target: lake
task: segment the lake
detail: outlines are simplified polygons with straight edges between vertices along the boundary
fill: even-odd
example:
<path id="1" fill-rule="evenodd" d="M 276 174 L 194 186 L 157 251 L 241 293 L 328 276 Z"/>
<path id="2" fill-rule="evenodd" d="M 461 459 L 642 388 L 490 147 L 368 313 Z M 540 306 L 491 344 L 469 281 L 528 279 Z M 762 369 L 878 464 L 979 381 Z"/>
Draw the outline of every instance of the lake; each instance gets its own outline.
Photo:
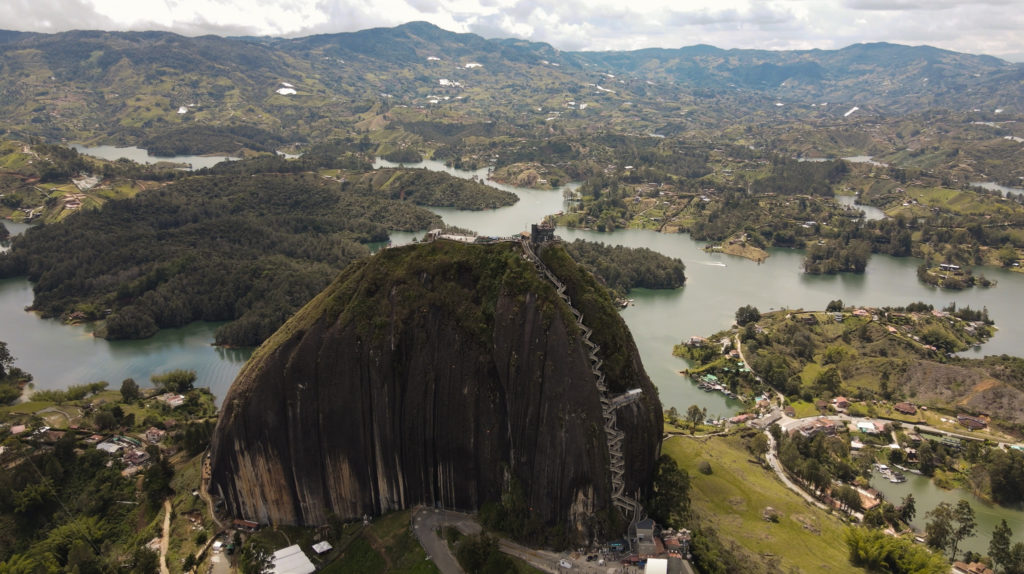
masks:
<path id="1" fill-rule="evenodd" d="M 678 372 L 688 365 L 671 354 L 673 345 L 693 335 L 706 335 L 730 327 L 737 308 L 751 303 L 763 312 L 778 309 L 823 309 L 832 299 L 841 299 L 848 305 L 897 306 L 920 300 L 941 308 L 955 301 L 958 306 L 987 307 L 1000 330 L 981 350 L 967 353 L 1024 355 L 1024 305 L 1018 304 L 1024 289 L 1024 274 L 989 267 L 983 273 L 1000 283 L 994 288 L 951 291 L 925 285 L 916 280 L 917 259 L 872 255 L 866 273 L 813 276 L 802 274 L 802 251 L 770 248 L 770 258 L 760 264 L 738 257 L 703 252 L 701 243 L 684 234 L 665 234 L 644 230 L 621 230 L 608 233 L 560 228 L 556 233 L 566 240 L 582 239 L 632 247 L 645 247 L 686 262 L 687 285 L 674 291 L 637 289 L 630 295 L 635 303 L 622 311 L 622 316 L 631 330 L 647 372 L 658 388 L 665 409 L 674 406 L 683 412 L 692 404 L 707 408 L 709 415 L 732 415 L 741 405 L 719 394 L 703 392 Z M 151 339 L 140 341 L 108 341 L 92 337 L 89 326 L 67 326 L 23 311 L 32 299 L 31 285 L 24 279 L 0 280 L 0 340 L 7 342 L 20 367 L 35 375 L 37 388 L 56 388 L 105 379 L 115 388 L 128 376 L 145 385 L 152 374 L 176 368 L 196 369 L 200 386 L 208 386 L 221 400 L 252 350 L 229 350 L 212 347 L 216 324 L 196 323 L 180 329 L 165 329 Z M 534 190 L 487 183 L 516 193 L 521 200 L 513 206 L 488 211 L 434 210 L 450 224 L 470 229 L 484 235 L 507 236 L 527 229 L 546 215 L 565 209 L 561 191 Z M 919 524 L 935 503 L 928 497 L 930 481 L 913 482 L 914 476 L 907 483 L 918 498 Z M 453 170 L 436 161 L 405 165 L 445 171 L 459 177 L 485 179 L 488 170 L 469 171 Z M 1019 521 L 1011 525 L 1016 533 L 1024 532 L 1019 513 L 987 506 L 995 516 Z M 392 233 L 392 244 L 401 245 L 421 237 L 424 233 Z M 25 225 L 6 223 L 13 234 L 23 232 Z M 983 509 L 978 501 L 974 505 L 981 524 Z M 894 489 L 888 498 L 895 501 L 902 495 Z M 378 160 L 377 167 L 398 165 Z M 987 543 L 987 538 L 966 547 Z M 888 494 L 888 483 L 879 489 Z"/>
<path id="2" fill-rule="evenodd" d="M 679 373 L 688 363 L 671 355 L 673 345 L 693 335 L 705 335 L 730 327 L 737 307 L 750 304 L 764 311 L 786 308 L 820 309 L 835 298 L 854 305 L 900 305 L 919 300 L 941 307 L 955 301 L 960 306 L 987 307 L 1000 328 L 995 337 L 975 354 L 1024 354 L 1024 309 L 1014 296 L 1024 291 L 1024 275 L 993 268 L 984 270 L 986 275 L 999 281 L 997 288 L 948 291 L 921 284 L 914 275 L 919 260 L 873 255 L 864 275 L 809 276 L 801 273 L 802 251 L 771 248 L 769 257 L 762 265 L 739 257 L 703 252 L 701 243 L 684 234 L 665 234 L 644 230 L 621 230 L 607 233 L 583 230 L 559 229 L 557 233 L 566 240 L 582 239 L 632 247 L 644 247 L 683 260 L 687 266 L 687 285 L 674 291 L 635 290 L 631 295 L 635 303 L 621 312 L 633 334 L 646 369 L 660 391 L 664 405 L 684 411 L 692 403 L 708 409 L 709 415 L 732 415 L 742 405 L 717 393 L 705 393 Z M 211 346 L 216 325 L 204 324 L 162 331 L 155 340 L 111 342 L 91 337 L 87 327 L 65 327 L 58 322 L 41 320 L 23 310 L 31 301 L 31 288 L 24 278 L 6 281 L 0 294 L 0 339 L 8 342 L 23 369 L 34 374 L 40 388 L 56 388 L 96 380 L 119 381 L 128 376 L 147 382 L 152 373 L 184 365 L 202 372 L 200 382 L 222 398 L 240 367 L 238 357 L 247 356 L 246 351 L 219 351 Z M 565 209 L 561 190 L 535 190 L 485 182 L 517 194 L 521 199 L 513 206 L 487 211 L 466 211 L 447 208 L 433 209 L 448 223 L 486 235 L 507 236 L 523 231 L 546 215 Z M 428 161 L 405 166 L 443 171 L 460 177 L 486 180 L 487 170 L 467 171 L 452 169 L 438 162 Z M 392 233 L 393 245 L 406 244 L 423 233 Z M 24 225 L 8 223 L 13 234 L 25 229 Z M 53 349 L 68 359 L 54 360 Z M 398 166 L 378 159 L 377 166 Z M 152 343 L 166 339 L 170 346 Z M 229 368 L 217 367 L 222 360 Z"/>
<path id="3" fill-rule="evenodd" d="M 18 366 L 33 375 L 35 387 L 39 389 L 63 389 L 70 385 L 106 380 L 116 390 L 125 378 L 134 378 L 140 385 L 148 386 L 151 375 L 174 369 L 191 369 L 197 372 L 197 386 L 209 386 L 220 401 L 253 349 L 227 349 L 213 346 L 214 333 L 219 323 L 196 322 L 182 328 L 162 330 L 152 338 L 135 341 L 110 341 L 92 336 L 92 325 L 65 325 L 58 320 L 39 318 L 36 314 L 23 310 L 32 303 L 32 285 L 24 278 L 0 279 L 0 341 L 5 341 Z M 22 233 L 28 225 L 4 221 L 12 234 Z"/>
<path id="4" fill-rule="evenodd" d="M 862 211 L 866 220 L 878 220 L 885 219 L 887 216 L 884 211 L 876 207 L 859 204 L 855 195 L 835 195 L 835 200 L 841 205 Z"/>
<path id="5" fill-rule="evenodd" d="M 973 182 L 969 185 L 980 187 L 992 191 L 999 191 L 1004 197 L 1010 193 L 1017 195 L 1024 194 L 1024 188 L 1018 188 L 1005 186 L 992 182 Z"/>
<path id="6" fill-rule="evenodd" d="M 146 149 L 135 147 L 118 147 L 105 145 L 89 147 L 77 144 L 71 146 L 82 154 L 91 156 L 111 161 L 115 161 L 119 159 L 128 159 L 141 164 L 153 164 L 161 162 L 168 162 L 188 165 L 188 169 L 194 170 L 213 166 L 223 161 L 235 160 L 241 158 L 219 155 L 200 156 L 192 155 L 186 155 L 167 157 L 160 157 L 149 155 Z"/>
<path id="7" fill-rule="evenodd" d="M 915 499 L 916 517 L 911 523 L 914 528 L 923 532 L 928 519 L 924 514 L 943 501 L 955 506 L 960 499 L 967 499 L 975 513 L 977 528 L 975 536 L 965 540 L 961 545 L 961 550 L 971 550 L 984 555 L 988 553 L 988 544 L 995 526 L 1005 518 L 1018 541 L 1024 529 L 1024 511 L 996 506 L 981 500 L 968 491 L 962 490 L 944 490 L 936 486 L 932 480 L 924 476 L 906 473 L 907 482 L 894 484 L 878 476 L 872 479 L 871 484 L 874 488 L 885 495 L 885 499 L 897 506 L 908 493 L 913 493 Z"/>
<path id="8" fill-rule="evenodd" d="M 783 249 L 769 249 L 770 256 L 762 265 L 739 257 L 703 252 L 702 245 L 685 234 L 664 234 L 647 230 L 619 230 L 609 233 L 585 230 L 559 229 L 556 234 L 569 241 L 581 239 L 631 247 L 644 247 L 681 260 L 687 265 L 687 285 L 674 291 L 635 290 L 630 296 L 635 303 L 621 312 L 634 337 L 646 370 L 659 390 L 665 409 L 674 406 L 683 412 L 692 404 L 707 408 L 710 415 L 731 415 L 740 409 L 740 403 L 717 393 L 705 393 L 677 372 L 686 368 L 688 363 L 671 355 L 672 346 L 693 335 L 703 336 L 729 327 L 739 306 L 750 304 L 764 311 L 786 308 L 823 309 L 830 300 L 841 299 L 848 305 L 897 306 L 920 300 L 941 308 L 955 301 L 958 306 L 987 307 L 1000 330 L 981 350 L 969 351 L 967 355 L 1005 354 L 1024 355 L 1024 311 L 1014 294 L 1024 293 L 1024 275 L 996 268 L 984 268 L 985 275 L 1000 282 L 996 288 L 952 291 L 921 284 L 916 278 L 917 259 L 872 255 L 866 273 L 813 276 L 802 273 L 803 251 Z M 514 206 L 482 212 L 440 208 L 433 209 L 449 224 L 473 230 L 483 235 L 507 236 L 529 229 L 529 223 L 539 222 L 544 215 L 565 209 L 562 192 L 518 188 L 486 181 L 490 185 L 515 192 L 522 199 Z M 453 169 L 438 162 L 428 161 L 404 165 L 411 168 L 425 167 L 461 177 L 484 180 L 488 170 L 466 171 Z M 404 242 L 393 236 L 394 244 L 399 245 L 423 234 L 407 234 Z M 393 167 L 399 165 L 378 160 L 376 167 Z M 867 212 L 875 208 L 856 205 Z M 846 196 L 852 206 L 856 198 Z M 881 210 L 871 216 L 884 216 Z"/>

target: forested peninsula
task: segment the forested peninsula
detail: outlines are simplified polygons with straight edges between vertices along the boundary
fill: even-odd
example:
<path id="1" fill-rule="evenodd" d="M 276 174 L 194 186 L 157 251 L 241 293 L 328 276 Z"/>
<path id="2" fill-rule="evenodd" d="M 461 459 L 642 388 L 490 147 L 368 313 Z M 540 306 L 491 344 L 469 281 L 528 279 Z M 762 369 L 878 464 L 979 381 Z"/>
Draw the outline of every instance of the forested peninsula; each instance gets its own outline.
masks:
<path id="1" fill-rule="evenodd" d="M 110 202 L 101 210 L 83 211 L 59 224 L 36 227 L 12 242 L 12 250 L 0 259 L 0 277 L 27 276 L 35 285 L 34 309 L 46 316 L 78 320 L 107 319 L 98 334 L 111 339 L 146 338 L 161 328 L 180 326 L 196 320 L 231 321 L 217 330 L 216 344 L 253 346 L 268 337 L 293 311 L 320 292 L 346 264 L 369 253 L 365 243 L 387 241 L 387 229 L 416 230 L 440 225 L 439 219 L 427 210 L 405 202 L 361 195 L 338 183 L 310 174 L 215 176 L 190 179 L 140 194 L 132 199 Z"/>

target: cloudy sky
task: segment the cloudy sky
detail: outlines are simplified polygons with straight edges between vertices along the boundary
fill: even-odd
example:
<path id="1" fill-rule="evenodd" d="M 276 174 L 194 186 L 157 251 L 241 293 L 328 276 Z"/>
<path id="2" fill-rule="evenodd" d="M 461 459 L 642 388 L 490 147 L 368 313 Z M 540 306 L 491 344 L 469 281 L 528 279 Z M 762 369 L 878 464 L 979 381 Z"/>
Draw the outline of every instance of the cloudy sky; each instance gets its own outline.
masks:
<path id="1" fill-rule="evenodd" d="M 833 49 L 859 42 L 885 41 L 915 45 L 926 44 L 958 51 L 989 54 L 1024 62 L 1024 0 L 578 0 L 5 0 L 0 19 L 1 29 L 53 32 L 71 29 L 143 30 L 162 29 L 189 35 L 209 34 L 232 35 L 244 34 L 288 36 L 351 31 L 423 20 L 452 31 L 477 33 L 485 37 L 515 37 L 546 42 L 565 50 L 620 50 L 653 47 L 675 48 L 701 43 L 727 48 L 798 49 L 814 48 Z"/>

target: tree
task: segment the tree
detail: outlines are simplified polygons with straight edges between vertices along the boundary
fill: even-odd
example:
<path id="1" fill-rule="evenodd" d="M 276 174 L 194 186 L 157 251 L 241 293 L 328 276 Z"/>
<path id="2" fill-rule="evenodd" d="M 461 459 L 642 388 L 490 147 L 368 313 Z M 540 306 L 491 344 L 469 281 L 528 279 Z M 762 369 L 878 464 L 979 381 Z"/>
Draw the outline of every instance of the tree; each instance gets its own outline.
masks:
<path id="1" fill-rule="evenodd" d="M 997 257 L 1003 267 L 1008 267 L 1018 260 L 1017 252 L 1013 245 L 1008 243 L 998 250 Z"/>
<path id="2" fill-rule="evenodd" d="M 93 421 L 98 430 L 109 430 L 115 428 L 117 425 L 117 421 L 112 412 L 104 410 L 96 413 L 93 418 Z"/>
<path id="3" fill-rule="evenodd" d="M 651 515 L 657 522 L 672 527 L 680 526 L 689 509 L 690 477 L 684 469 L 680 469 L 675 460 L 666 455 L 662 455 L 656 461 L 654 481 L 649 504 Z"/>
<path id="4" fill-rule="evenodd" d="M 916 515 L 916 502 L 912 493 L 908 493 L 901 501 L 901 504 L 898 509 L 899 513 L 899 519 L 905 523 L 909 524 L 913 520 Z"/>
<path id="5" fill-rule="evenodd" d="M 844 307 L 843 301 L 840 299 L 836 299 L 838 300 L 833 300 L 829 302 L 826 308 L 826 312 L 841 312 Z"/>
<path id="6" fill-rule="evenodd" d="M 704 420 L 704 412 L 698 405 L 694 404 L 687 409 L 686 420 L 690 423 L 692 428 L 696 429 L 696 426 Z"/>
<path id="7" fill-rule="evenodd" d="M 150 378 L 154 385 L 166 392 L 184 393 L 193 389 L 193 385 L 197 378 L 196 372 L 192 370 L 177 369 L 158 375 L 154 375 Z"/>
<path id="8" fill-rule="evenodd" d="M 752 439 L 749 447 L 752 453 L 754 454 L 758 461 L 762 461 L 764 456 L 769 450 L 769 444 L 768 437 L 763 433 L 759 433 Z"/>
<path id="9" fill-rule="evenodd" d="M 1004 574 L 1024 574 L 1024 542 L 1016 542 L 1010 550 L 1010 555 L 1006 564 L 1001 569 Z"/>
<path id="10" fill-rule="evenodd" d="M 11 366 L 15 359 L 10 353 L 6 343 L 0 340 L 0 379 L 6 378 L 7 371 Z"/>
<path id="11" fill-rule="evenodd" d="M 919 469 L 924 476 L 932 476 L 935 468 L 934 454 L 934 450 L 931 445 L 930 441 L 922 441 L 922 443 L 918 450 Z"/>
<path id="12" fill-rule="evenodd" d="M 842 384 L 841 376 L 839 371 L 835 366 L 831 365 L 820 372 L 815 380 L 814 384 L 819 392 L 829 391 L 834 395 L 840 391 Z"/>
<path id="13" fill-rule="evenodd" d="M 862 507 L 860 496 L 857 491 L 848 485 L 842 484 L 833 489 L 833 498 L 838 501 L 839 501 L 842 506 L 849 510 L 860 510 Z"/>
<path id="14" fill-rule="evenodd" d="M 934 509 L 926 514 L 930 519 L 926 526 L 926 542 L 929 546 L 938 550 L 950 550 L 950 560 L 955 559 L 959 544 L 962 540 L 973 535 L 976 529 L 976 523 L 973 509 L 966 500 L 960 499 L 955 507 L 946 502 L 942 502 Z"/>
<path id="15" fill-rule="evenodd" d="M 967 500 L 961 498 L 954 509 L 954 527 L 951 545 L 951 560 L 955 559 L 957 552 L 959 543 L 974 534 L 977 526 L 973 509 Z"/>
<path id="16" fill-rule="evenodd" d="M 263 574 L 271 571 L 272 567 L 271 554 L 262 544 L 255 540 L 251 539 L 246 542 L 240 553 L 239 560 L 239 568 L 243 574 Z"/>
<path id="17" fill-rule="evenodd" d="M 669 422 L 674 425 L 678 425 L 679 420 L 680 416 L 679 412 L 677 408 L 673 406 L 667 412 L 667 417 Z"/>
<path id="18" fill-rule="evenodd" d="M 946 574 L 951 569 L 941 556 L 927 551 L 907 539 L 890 536 L 879 530 L 855 527 L 847 531 L 846 540 L 850 553 L 850 560 L 854 565 L 861 566 L 872 572 L 889 572 L 893 574 Z"/>
<path id="19" fill-rule="evenodd" d="M 139 385 L 135 382 L 133 378 L 127 378 L 122 383 L 120 390 L 123 401 L 127 403 L 133 402 L 141 398 L 142 394 Z"/>
<path id="20" fill-rule="evenodd" d="M 952 538 L 953 526 L 953 506 L 946 502 L 941 502 L 937 507 L 925 514 L 929 519 L 925 528 L 926 538 L 926 544 L 932 548 L 940 551 L 948 547 Z"/>
<path id="21" fill-rule="evenodd" d="M 742 326 L 759 321 L 761 317 L 759 310 L 755 307 L 750 305 L 745 305 L 738 309 L 735 316 L 737 325 Z"/>
<path id="22" fill-rule="evenodd" d="M 996 566 L 1003 570 L 1010 561 L 1011 557 L 1011 547 L 1012 531 L 1004 518 L 994 529 L 992 535 L 988 549 L 989 554 Z"/>

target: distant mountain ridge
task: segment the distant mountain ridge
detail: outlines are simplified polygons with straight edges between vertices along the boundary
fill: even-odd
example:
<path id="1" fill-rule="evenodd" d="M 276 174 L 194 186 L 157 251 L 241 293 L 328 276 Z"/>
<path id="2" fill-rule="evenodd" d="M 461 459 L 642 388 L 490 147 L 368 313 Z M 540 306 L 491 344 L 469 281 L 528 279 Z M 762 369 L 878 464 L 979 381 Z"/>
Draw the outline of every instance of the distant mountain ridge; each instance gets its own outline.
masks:
<path id="1" fill-rule="evenodd" d="M 779 51 L 717 48 L 706 44 L 675 49 L 654 48 L 624 52 L 566 52 L 545 44 L 513 39 L 486 39 L 474 34 L 453 33 L 420 21 L 394 27 L 294 38 L 258 38 L 186 37 L 166 32 L 73 31 L 56 34 L 0 32 L 0 110 L 7 129 L 21 135 L 131 143 L 192 123 L 208 126 L 250 125 L 296 140 L 327 137 L 366 119 L 379 103 L 445 111 L 459 121 L 510 118 L 564 108 L 576 99 L 590 103 L 585 114 L 577 107 L 571 116 L 601 123 L 620 109 L 639 108 L 630 125 L 637 130 L 680 121 L 680 110 L 703 108 L 720 124 L 748 116 L 751 110 L 773 111 L 778 104 L 835 118 L 854 105 L 873 114 L 890 115 L 933 109 L 1024 112 L 1024 64 L 930 47 L 881 43 L 852 45 L 838 50 Z M 283 82 L 295 87 L 296 94 L 279 94 Z"/>

